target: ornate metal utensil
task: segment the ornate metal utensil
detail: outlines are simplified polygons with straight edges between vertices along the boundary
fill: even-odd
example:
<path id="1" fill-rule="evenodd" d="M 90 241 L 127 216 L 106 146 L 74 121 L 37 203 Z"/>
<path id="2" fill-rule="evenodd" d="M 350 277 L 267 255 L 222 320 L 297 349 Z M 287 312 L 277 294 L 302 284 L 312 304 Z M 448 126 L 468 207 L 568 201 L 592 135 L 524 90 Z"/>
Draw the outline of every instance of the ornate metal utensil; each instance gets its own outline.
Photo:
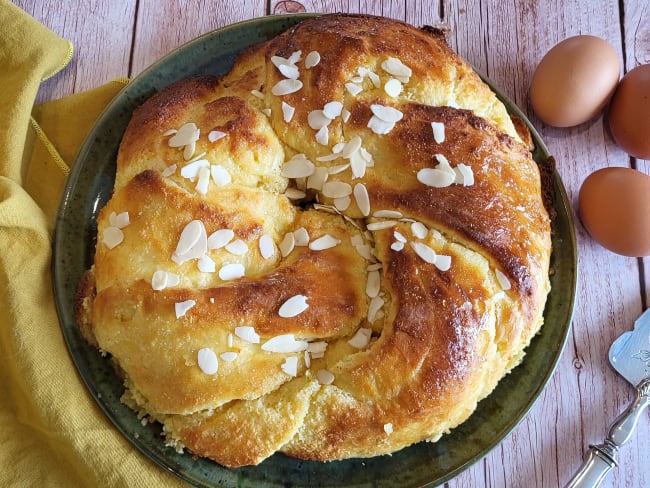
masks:
<path id="1" fill-rule="evenodd" d="M 609 355 L 610 362 L 614 369 L 636 388 L 636 397 L 632 403 L 615 421 L 610 427 L 607 437 L 602 444 L 590 446 L 588 456 L 584 463 L 568 484 L 566 488 L 576 488 L 597 487 L 612 468 L 618 465 L 616 458 L 617 451 L 631 436 L 641 415 L 650 403 L 650 308 L 636 320 L 633 331 L 626 332 L 617 338 L 610 348 Z"/>

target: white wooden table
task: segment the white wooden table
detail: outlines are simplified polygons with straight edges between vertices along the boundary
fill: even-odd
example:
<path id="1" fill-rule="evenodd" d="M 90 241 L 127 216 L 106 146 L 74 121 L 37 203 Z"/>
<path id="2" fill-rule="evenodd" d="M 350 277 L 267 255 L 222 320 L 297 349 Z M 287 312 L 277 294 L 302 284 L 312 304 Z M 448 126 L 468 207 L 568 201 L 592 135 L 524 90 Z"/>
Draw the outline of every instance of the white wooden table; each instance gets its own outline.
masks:
<path id="1" fill-rule="evenodd" d="M 626 71 L 650 61 L 650 2 L 643 0 L 492 0 L 452 2 L 448 0 L 357 1 L 191 0 L 14 0 L 16 4 L 75 45 L 75 58 L 64 71 L 44 84 L 37 99 L 44 101 L 83 91 L 117 77 L 132 77 L 176 47 L 208 31 L 248 18 L 295 11 L 320 12 L 362 12 L 398 18 L 418 26 L 427 24 L 449 28 L 448 39 L 453 48 L 494 81 L 528 115 L 553 154 L 574 209 L 580 186 L 589 173 L 606 166 L 630 166 L 650 174 L 650 161 L 634 160 L 614 144 L 602 117 L 571 129 L 552 129 L 539 121 L 529 107 L 527 92 L 532 73 L 545 52 L 562 39 L 577 34 L 593 34 L 608 40 L 620 54 Z M 563 486 L 581 462 L 589 443 L 601 443 L 609 425 L 633 398 L 633 389 L 608 366 L 607 353 L 613 339 L 631 326 L 650 298 L 650 260 L 616 256 L 591 240 L 575 215 L 580 258 L 578 291 L 571 335 L 556 372 L 531 412 L 509 437 L 487 456 L 447 484 L 452 487 L 544 487 Z M 622 487 L 650 487 L 650 420 L 646 412 L 641 420 L 636 433 L 620 452 L 620 466 L 609 475 L 603 486 Z"/>

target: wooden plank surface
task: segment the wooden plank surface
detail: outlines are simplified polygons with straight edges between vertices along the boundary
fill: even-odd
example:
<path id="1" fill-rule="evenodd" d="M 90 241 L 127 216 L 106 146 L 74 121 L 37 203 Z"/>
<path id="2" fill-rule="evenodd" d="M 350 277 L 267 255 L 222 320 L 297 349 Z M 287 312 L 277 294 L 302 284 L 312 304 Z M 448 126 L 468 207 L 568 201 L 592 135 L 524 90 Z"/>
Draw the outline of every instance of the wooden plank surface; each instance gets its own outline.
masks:
<path id="1" fill-rule="evenodd" d="M 331 1 L 249 0 L 237 2 L 214 1 L 96 0 L 82 2 L 49 0 L 40 2 L 17 0 L 17 4 L 76 46 L 75 59 L 62 74 L 43 84 L 38 100 L 46 100 L 81 91 L 119 76 L 134 76 L 158 58 L 198 35 L 234 22 L 271 13 L 298 12 L 360 12 L 402 19 L 417 26 L 428 24 L 446 28 L 450 45 L 482 72 L 491 78 L 531 119 L 554 156 L 571 202 L 575 205 L 580 186 L 589 173 L 605 166 L 632 166 L 650 175 L 650 162 L 632 159 L 613 143 L 603 116 L 571 129 L 557 129 L 545 125 L 533 114 L 528 102 L 528 85 L 533 72 L 545 52 L 562 39 L 577 34 L 593 34 L 608 40 L 618 52 L 626 70 L 650 61 L 650 3 L 645 0 L 604 0 L 482 1 L 464 0 L 414 1 Z M 589 238 L 574 211 L 580 256 L 579 285 L 571 335 L 555 375 L 527 417 L 500 446 L 446 485 L 453 487 L 477 486 L 538 487 L 563 486 L 580 463 L 589 444 L 602 442 L 608 426 L 633 398 L 632 388 L 609 368 L 606 355 L 613 339 L 628 328 L 650 300 L 650 260 L 620 257 L 603 249 Z M 619 454 L 620 467 L 610 473 L 603 487 L 650 487 L 650 424 L 647 413 L 641 420 L 638 431 Z"/>

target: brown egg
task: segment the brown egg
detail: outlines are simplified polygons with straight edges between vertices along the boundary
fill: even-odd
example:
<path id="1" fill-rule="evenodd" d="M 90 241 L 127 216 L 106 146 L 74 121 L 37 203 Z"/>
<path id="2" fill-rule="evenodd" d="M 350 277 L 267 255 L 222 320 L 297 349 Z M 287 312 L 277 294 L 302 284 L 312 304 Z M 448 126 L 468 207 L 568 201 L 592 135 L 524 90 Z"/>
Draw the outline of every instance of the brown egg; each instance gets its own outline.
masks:
<path id="1" fill-rule="evenodd" d="M 638 257 L 650 255 L 650 176 L 630 168 L 612 167 L 598 170 L 587 177 L 579 192 L 579 211 L 583 225 L 592 237 L 604 247 L 621 255 Z"/>
<path id="2" fill-rule="evenodd" d="M 650 159 L 650 63 L 634 68 L 623 77 L 612 99 L 608 115 L 610 130 L 617 144 L 632 156 L 641 159 Z"/>
<path id="3" fill-rule="evenodd" d="M 613 94 L 619 79 L 620 65 L 617 53 L 608 42 L 598 37 L 587 35 L 581 35 L 566 39 L 555 46 L 543 57 L 532 78 L 530 88 L 530 101 L 535 112 L 541 120 L 550 125 L 558 127 L 569 127 L 583 123 L 598 115 Z"/>

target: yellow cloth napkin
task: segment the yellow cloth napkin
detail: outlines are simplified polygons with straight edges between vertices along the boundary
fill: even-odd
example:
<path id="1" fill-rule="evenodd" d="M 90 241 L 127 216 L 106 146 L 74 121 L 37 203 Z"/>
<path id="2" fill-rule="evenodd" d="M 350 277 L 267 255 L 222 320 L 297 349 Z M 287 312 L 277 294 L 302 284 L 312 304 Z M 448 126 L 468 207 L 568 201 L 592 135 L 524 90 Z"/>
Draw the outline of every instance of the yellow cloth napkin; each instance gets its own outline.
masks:
<path id="1" fill-rule="evenodd" d="M 72 46 L 8 1 L 0 0 L 0 110 L 4 119 L 0 129 L 0 486 L 175 486 L 183 483 L 139 453 L 112 425 L 92 399 L 76 371 L 63 340 L 54 306 L 50 277 L 51 239 L 55 214 L 70 164 L 81 141 L 104 106 L 127 81 L 117 80 L 94 90 L 33 108 L 40 83 L 65 67 L 72 55 Z"/>

